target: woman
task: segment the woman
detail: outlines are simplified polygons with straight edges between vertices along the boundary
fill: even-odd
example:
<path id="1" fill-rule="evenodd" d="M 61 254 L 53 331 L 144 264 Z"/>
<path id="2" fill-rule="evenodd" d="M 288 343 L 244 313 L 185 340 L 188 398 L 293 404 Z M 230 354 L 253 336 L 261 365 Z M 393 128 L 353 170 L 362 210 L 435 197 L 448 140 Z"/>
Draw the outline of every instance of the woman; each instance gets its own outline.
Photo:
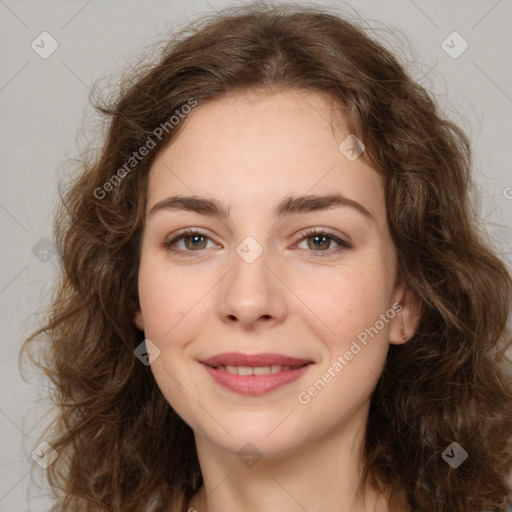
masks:
<path id="1" fill-rule="evenodd" d="M 504 511 L 510 506 L 507 479 L 511 466 L 512 382 L 506 350 L 512 285 L 508 270 L 482 239 L 471 205 L 471 152 L 466 134 L 441 116 L 430 95 L 407 75 L 394 57 L 352 23 L 312 7 L 254 5 L 222 12 L 190 26 L 165 46 L 159 62 L 126 79 L 114 104 L 98 108 L 112 119 L 101 151 L 94 160 L 85 160 L 82 172 L 67 191 L 55 227 L 64 272 L 48 322 L 26 342 L 30 348 L 39 334 L 47 334 L 42 366 L 53 383 L 59 414 L 45 438 L 59 455 L 47 473 L 56 497 L 56 510 L 175 511 L 451 511 Z"/>

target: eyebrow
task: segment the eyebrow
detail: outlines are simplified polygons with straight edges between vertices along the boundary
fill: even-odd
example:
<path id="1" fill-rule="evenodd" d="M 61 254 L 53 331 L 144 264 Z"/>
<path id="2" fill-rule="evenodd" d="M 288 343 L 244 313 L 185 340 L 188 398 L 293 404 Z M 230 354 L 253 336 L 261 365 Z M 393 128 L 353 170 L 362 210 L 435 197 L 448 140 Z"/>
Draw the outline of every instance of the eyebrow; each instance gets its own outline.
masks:
<path id="1" fill-rule="evenodd" d="M 280 219 L 288 215 L 299 214 L 342 207 L 348 207 L 352 208 L 373 222 L 375 219 L 368 209 L 358 202 L 347 197 L 342 194 L 329 194 L 327 195 L 316 195 L 288 196 L 281 200 L 274 210 L 273 214 L 275 218 Z M 194 196 L 171 196 L 156 203 L 149 211 L 148 216 L 149 217 L 162 210 L 180 210 L 194 212 L 204 215 L 218 217 L 226 220 L 229 216 L 229 207 L 227 208 L 220 202 L 215 199 L 196 195 Z"/>

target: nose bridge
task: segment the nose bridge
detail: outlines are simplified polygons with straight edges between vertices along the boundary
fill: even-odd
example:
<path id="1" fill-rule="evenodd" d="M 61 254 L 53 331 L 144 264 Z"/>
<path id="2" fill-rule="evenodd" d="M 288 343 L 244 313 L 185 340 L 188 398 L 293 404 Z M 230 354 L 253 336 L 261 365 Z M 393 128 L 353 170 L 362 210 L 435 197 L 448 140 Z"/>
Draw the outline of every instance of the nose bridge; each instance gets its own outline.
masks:
<path id="1" fill-rule="evenodd" d="M 261 301 L 268 298 L 271 285 L 269 281 L 269 271 L 267 267 L 269 260 L 269 247 L 262 245 L 266 242 L 259 243 L 254 236 L 247 236 L 235 249 L 231 259 L 231 263 L 233 267 L 230 278 L 229 289 L 233 295 L 241 299 L 246 303 L 261 303 Z"/>
<path id="2" fill-rule="evenodd" d="M 248 325 L 263 318 L 268 320 L 281 321 L 285 310 L 283 292 L 278 281 L 268 267 L 273 267 L 270 247 L 263 241 L 260 243 L 254 236 L 247 236 L 236 247 L 230 258 L 230 264 L 231 270 L 224 281 L 219 313 L 223 319 L 239 320 L 243 325 Z"/>

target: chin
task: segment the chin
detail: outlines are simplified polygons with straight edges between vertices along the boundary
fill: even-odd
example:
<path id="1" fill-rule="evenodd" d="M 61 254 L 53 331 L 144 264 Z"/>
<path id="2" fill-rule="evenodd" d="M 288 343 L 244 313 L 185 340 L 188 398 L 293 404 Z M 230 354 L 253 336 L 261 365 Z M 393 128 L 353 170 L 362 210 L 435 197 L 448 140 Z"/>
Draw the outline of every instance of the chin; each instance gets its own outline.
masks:
<path id="1" fill-rule="evenodd" d="M 270 414 L 263 415 L 259 413 L 253 415 L 244 413 L 242 418 L 234 418 L 230 421 L 224 421 L 223 426 L 227 431 L 219 428 L 211 432 L 211 424 L 207 425 L 207 429 L 202 431 L 201 436 L 207 438 L 209 443 L 213 443 L 223 450 L 243 458 L 244 455 L 264 456 L 270 458 L 285 456 L 294 451 L 305 441 L 306 432 L 304 422 L 300 425 L 295 425 L 292 419 L 293 413 L 287 419 L 285 415 Z"/>

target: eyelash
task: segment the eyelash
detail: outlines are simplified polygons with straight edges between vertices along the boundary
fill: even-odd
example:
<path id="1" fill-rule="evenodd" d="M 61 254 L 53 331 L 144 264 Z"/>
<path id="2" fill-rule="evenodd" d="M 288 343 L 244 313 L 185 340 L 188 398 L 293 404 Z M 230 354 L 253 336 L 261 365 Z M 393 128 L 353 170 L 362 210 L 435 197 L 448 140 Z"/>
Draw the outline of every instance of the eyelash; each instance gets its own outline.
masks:
<path id="1" fill-rule="evenodd" d="M 328 257 L 354 247 L 351 243 L 341 239 L 335 235 L 326 231 L 313 229 L 314 230 L 301 232 L 302 238 L 296 243 L 300 243 L 307 238 L 318 236 L 324 236 L 336 242 L 339 246 L 331 250 L 319 251 L 310 250 L 310 251 L 314 257 Z M 161 245 L 162 248 L 177 254 L 183 254 L 187 256 L 192 256 L 195 252 L 197 257 L 198 253 L 205 249 L 200 249 L 196 251 L 182 250 L 178 250 L 171 248 L 175 243 L 189 236 L 201 236 L 205 238 L 210 239 L 207 234 L 197 229 L 188 229 L 180 233 L 179 233 L 171 239 L 164 241 Z M 304 251 L 309 249 L 300 249 Z"/>

